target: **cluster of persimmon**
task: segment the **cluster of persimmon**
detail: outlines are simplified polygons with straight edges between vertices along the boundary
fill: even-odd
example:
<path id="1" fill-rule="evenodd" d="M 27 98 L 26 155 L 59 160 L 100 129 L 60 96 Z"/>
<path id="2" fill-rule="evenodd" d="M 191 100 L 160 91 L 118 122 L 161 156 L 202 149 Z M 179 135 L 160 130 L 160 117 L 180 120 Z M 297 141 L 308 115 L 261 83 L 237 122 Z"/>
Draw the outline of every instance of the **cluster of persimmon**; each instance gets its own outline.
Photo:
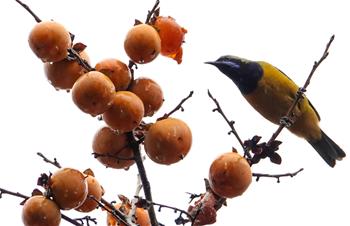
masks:
<path id="1" fill-rule="evenodd" d="M 144 77 L 134 78 L 129 67 L 123 62 L 117 59 L 105 59 L 98 62 L 94 67 L 90 67 L 90 60 L 83 45 L 73 45 L 72 36 L 64 26 L 54 21 L 43 21 L 36 24 L 29 34 L 29 46 L 35 54 L 44 64 L 44 71 L 49 82 L 57 90 L 64 90 L 71 91 L 72 99 L 76 106 L 82 111 L 93 116 L 101 116 L 106 125 L 97 131 L 94 137 L 92 147 L 95 155 L 100 162 L 107 167 L 122 169 L 130 167 L 135 161 L 134 154 L 128 135 L 141 125 L 143 117 L 153 116 L 160 108 L 164 101 L 162 89 L 155 81 L 150 78 Z M 59 225 L 60 219 L 60 210 L 74 209 L 84 212 L 89 212 L 97 207 L 96 201 L 88 198 L 90 194 L 98 201 L 102 198 L 103 189 L 93 177 L 70 168 L 66 168 L 58 171 L 50 177 L 47 196 L 33 196 L 26 201 L 23 210 L 23 221 L 26 226 L 47 225 Z M 155 59 L 159 54 L 172 58 L 181 64 L 182 56 L 182 45 L 186 30 L 177 24 L 173 18 L 158 16 L 149 24 L 138 23 L 132 27 L 125 37 L 124 48 L 131 61 L 138 64 L 148 63 Z M 144 136 L 144 148 L 150 159 L 160 164 L 173 164 L 184 158 L 190 150 L 192 139 L 191 129 L 182 120 L 174 118 L 165 118 L 147 126 Z M 100 187 L 96 194 L 91 194 L 90 184 Z M 129 204 L 115 206 L 127 213 Z M 113 221 L 109 219 L 108 225 L 119 225 L 118 220 Z M 71 55 L 72 50 L 79 57 Z M 145 223 L 138 223 L 143 226 L 150 225 Z"/>
<path id="2" fill-rule="evenodd" d="M 163 93 L 160 85 L 150 78 L 146 77 L 134 78 L 130 68 L 122 61 L 114 58 L 104 59 L 95 64 L 95 68 L 90 66 L 90 60 L 85 50 L 85 46 L 73 45 L 72 35 L 59 23 L 52 21 L 44 21 L 36 24 L 29 36 L 29 44 L 35 55 L 44 62 L 44 69 L 47 79 L 55 89 L 71 91 L 73 101 L 80 110 L 95 117 L 100 115 L 106 125 L 97 131 L 92 142 L 92 148 L 96 157 L 104 166 L 119 169 L 125 169 L 135 163 L 134 156 L 134 150 L 129 137 L 138 128 L 143 125 L 143 143 L 145 151 L 149 158 L 156 163 L 168 165 L 176 163 L 185 157 L 191 148 L 192 140 L 191 130 L 186 123 L 179 119 L 166 117 L 146 126 L 142 124 L 143 118 L 152 116 L 159 110 L 163 103 Z M 85 174 L 70 168 L 65 168 L 57 171 L 50 177 L 48 187 L 48 196 L 33 196 L 26 201 L 23 210 L 23 221 L 26 226 L 48 225 L 53 226 L 59 225 L 61 215 L 60 210 L 75 209 L 82 212 L 89 212 L 97 207 L 97 203 L 103 195 L 103 190 L 92 174 Z M 182 60 L 182 44 L 186 30 L 177 24 L 172 17 L 157 16 L 147 24 L 139 22 L 132 27 L 126 35 L 124 46 L 125 51 L 132 63 L 143 64 L 153 61 L 159 54 L 172 58 L 180 64 Z M 253 177 L 247 160 L 235 152 L 228 152 L 218 157 L 212 164 L 209 171 L 209 183 L 213 192 L 222 198 L 232 198 L 242 194 L 248 187 Z M 147 212 L 141 208 L 136 210 L 137 223 L 142 226 L 150 225 Z M 124 202 L 115 206 L 127 215 L 132 205 L 128 202 Z M 109 214 L 107 222 L 109 226 L 124 225 Z M 72 51 L 79 56 L 71 57 Z M 91 194 L 96 200 L 90 199 Z"/>
<path id="3" fill-rule="evenodd" d="M 97 208 L 98 204 L 96 201 L 100 201 L 104 193 L 103 188 L 94 176 L 93 172 L 90 170 L 85 170 L 84 172 L 71 168 L 61 168 L 52 174 L 49 178 L 48 183 L 43 186 L 46 188 L 45 194 L 38 194 L 31 197 L 25 201 L 22 212 L 22 219 L 25 226 L 59 226 L 61 219 L 61 210 L 69 210 L 74 209 L 80 212 L 88 213 Z M 90 199 L 91 195 L 96 200 Z"/>

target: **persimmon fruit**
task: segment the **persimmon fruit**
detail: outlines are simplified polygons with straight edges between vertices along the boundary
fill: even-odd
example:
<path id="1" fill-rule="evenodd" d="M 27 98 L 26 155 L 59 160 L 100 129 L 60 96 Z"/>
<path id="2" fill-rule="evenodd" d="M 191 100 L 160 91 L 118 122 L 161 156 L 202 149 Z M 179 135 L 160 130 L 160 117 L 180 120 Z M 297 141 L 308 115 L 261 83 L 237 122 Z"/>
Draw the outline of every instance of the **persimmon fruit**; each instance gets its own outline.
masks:
<path id="1" fill-rule="evenodd" d="M 134 164 L 133 156 L 133 150 L 129 146 L 129 142 L 126 134 L 118 134 L 108 126 L 104 126 L 97 131 L 93 139 L 92 147 L 95 154 L 97 154 L 96 158 L 104 165 L 111 168 L 120 169 L 127 168 L 133 164 Z"/>
<path id="2" fill-rule="evenodd" d="M 26 200 L 23 206 L 22 211 L 22 221 L 25 226 L 59 226 L 61 219 L 61 215 L 59 207 L 57 206 L 55 202 L 41 195 L 36 195 L 38 196 L 33 196 Z"/>
<path id="3" fill-rule="evenodd" d="M 85 68 L 78 64 L 78 62 L 74 60 L 63 59 L 63 60 L 56 62 L 48 62 L 44 64 L 44 71 L 47 78 L 50 83 L 55 89 L 62 90 L 70 90 L 73 86 L 77 79 L 84 74 L 88 72 Z M 84 60 L 90 63 L 90 61 L 86 51 L 81 51 L 83 52 L 79 53 L 80 57 Z"/>
<path id="4" fill-rule="evenodd" d="M 158 55 L 161 49 L 161 41 L 158 33 L 151 25 L 145 24 L 138 24 L 131 28 L 128 32 L 125 39 L 124 44 L 124 48 L 126 53 L 133 62 L 140 64 L 148 63 L 154 60 Z"/>
<path id="5" fill-rule="evenodd" d="M 167 56 L 174 59 L 175 60 L 180 64 L 182 60 L 182 44 L 184 41 L 185 34 L 187 33 L 187 30 L 180 26 L 175 20 L 175 19 L 169 16 L 166 17 L 162 16 L 158 16 L 154 22 L 154 26 L 157 30 L 159 34 L 161 41 L 161 49 L 160 53 L 165 56 Z"/>
<path id="6" fill-rule="evenodd" d="M 98 181 L 94 176 L 90 175 L 86 175 L 87 184 L 88 190 L 87 197 L 85 200 L 76 210 L 80 212 L 90 212 L 98 207 L 98 203 L 94 200 L 88 197 L 93 196 L 96 200 L 100 201 L 103 195 L 104 191 L 102 187 Z"/>
<path id="7" fill-rule="evenodd" d="M 157 163 L 169 165 L 177 162 L 184 158 L 188 153 L 190 149 L 192 142 L 192 136 L 191 131 L 187 124 L 180 119 L 172 118 L 168 118 L 158 121 L 151 125 L 148 131 L 145 136 L 144 147 L 146 152 L 150 159 Z"/>
<path id="8" fill-rule="evenodd" d="M 37 57 L 41 59 L 44 62 L 55 62 L 60 61 L 67 57 L 68 53 L 67 50 L 71 47 L 72 43 L 70 33 L 66 30 L 64 26 L 56 22 L 52 21 L 43 21 L 36 24 L 29 34 L 28 42 L 30 47 Z"/>
<path id="9" fill-rule="evenodd" d="M 117 91 L 114 95 L 111 106 L 108 110 L 103 113 L 102 117 L 106 124 L 112 128 L 120 133 L 129 132 L 136 128 L 140 123 L 144 115 L 144 108 L 142 100 L 135 94 L 129 91 Z"/>
<path id="10" fill-rule="evenodd" d="M 101 72 L 109 77 L 113 83 L 115 87 L 116 91 L 120 91 L 125 90 L 127 89 L 130 83 L 131 79 L 131 74 L 129 69 L 127 65 L 118 59 L 109 58 L 101 61 L 96 64 L 95 68 L 96 70 Z"/>
<path id="11" fill-rule="evenodd" d="M 145 209 L 137 207 L 136 208 L 135 216 L 136 222 L 136 224 L 140 226 L 151 226 L 151 225 L 148 213 Z M 124 224 L 117 219 L 112 215 L 109 213 L 107 213 L 107 226 L 125 226 L 125 224 Z M 117 203 L 115 206 L 115 208 L 119 210 L 125 214 L 128 215 L 131 209 L 131 206 L 128 202 L 127 204 L 121 203 Z"/>
<path id="12" fill-rule="evenodd" d="M 77 170 L 72 168 L 61 168 L 52 174 L 49 181 L 49 188 L 52 194 L 53 199 L 56 204 L 63 210 L 68 210 L 76 208 L 83 204 L 87 196 L 88 188 L 86 178 L 84 174 Z"/>
<path id="13" fill-rule="evenodd" d="M 144 116 L 151 116 L 156 112 L 159 110 L 163 103 L 163 99 L 164 99 L 162 90 L 161 88 L 156 82 L 149 78 L 143 77 L 142 77 L 135 79 L 132 83 L 130 89 L 130 91 L 134 93 L 142 100 L 144 107 Z"/>
<path id="14" fill-rule="evenodd" d="M 209 170 L 209 183 L 212 190 L 218 195 L 225 198 L 232 198 L 240 195 L 244 193 L 249 186 L 252 180 L 252 174 L 250 166 L 246 159 L 239 154 L 235 152 L 231 151 L 223 154 L 216 158 L 212 163 Z"/>
<path id="15" fill-rule="evenodd" d="M 96 71 L 91 71 L 81 76 L 74 84 L 72 88 L 72 97 L 73 101 L 83 112 L 96 116 L 101 114 L 107 110 L 111 106 L 115 92 L 115 88 L 113 83 L 107 76 L 100 72 Z"/>

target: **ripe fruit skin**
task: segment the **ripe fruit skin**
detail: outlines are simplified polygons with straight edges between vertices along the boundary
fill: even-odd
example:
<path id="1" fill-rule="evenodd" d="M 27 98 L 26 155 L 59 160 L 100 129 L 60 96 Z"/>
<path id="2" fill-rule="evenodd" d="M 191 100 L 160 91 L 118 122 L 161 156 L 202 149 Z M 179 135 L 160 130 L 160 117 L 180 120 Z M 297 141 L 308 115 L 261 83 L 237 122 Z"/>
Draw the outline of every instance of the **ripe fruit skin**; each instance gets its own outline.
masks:
<path id="1" fill-rule="evenodd" d="M 210 167 L 209 174 L 209 182 L 210 186 L 215 193 L 220 196 L 226 198 L 232 198 L 241 195 L 249 186 L 252 180 L 252 173 L 248 161 L 236 152 L 229 152 L 221 155 L 213 161 Z"/>
<path id="2" fill-rule="evenodd" d="M 131 79 L 131 74 L 129 69 L 127 65 L 124 63 L 116 59 L 105 59 L 96 64 L 95 69 L 108 76 L 114 84 L 116 91 L 126 90 L 128 87 L 130 83 Z"/>
<path id="3" fill-rule="evenodd" d="M 178 52 L 184 40 L 184 36 L 187 31 L 178 24 L 177 23 L 174 18 L 173 18 L 169 16 L 167 17 L 159 16 L 156 20 L 154 25 L 157 30 L 158 30 L 160 38 L 161 38 L 161 54 L 166 56 L 174 54 Z"/>
<path id="4" fill-rule="evenodd" d="M 152 79 L 146 78 L 139 78 L 135 80 L 134 80 L 131 86 L 130 91 L 134 93 L 142 100 L 144 107 L 144 116 L 152 116 L 155 112 L 159 110 L 163 103 L 163 99 L 164 99 L 162 90 L 160 86 L 154 81 Z"/>
<path id="5" fill-rule="evenodd" d="M 112 102 L 115 92 L 115 88 L 111 80 L 107 76 L 100 72 L 96 71 L 91 71 L 81 76 L 78 80 L 77 80 L 73 86 L 72 91 L 72 97 L 73 101 L 83 112 L 91 114 L 92 116 L 96 116 L 106 111 L 110 106 Z"/>
<path id="6" fill-rule="evenodd" d="M 157 31 L 150 25 L 146 24 L 139 24 L 131 28 L 127 34 L 124 43 L 124 48 L 126 52 L 130 59 L 136 63 L 142 64 L 150 62 L 155 59 L 158 55 L 161 49 L 161 41 Z"/>
<path id="7" fill-rule="evenodd" d="M 160 52 L 162 55 L 170 57 L 174 59 L 180 64 L 182 60 L 182 47 L 181 47 L 184 40 L 185 33 L 187 33 L 186 29 L 182 28 L 175 20 L 175 19 L 169 16 L 167 17 L 160 16 L 156 18 L 154 25 L 158 32 L 161 40 L 161 50 Z"/>
<path id="8" fill-rule="evenodd" d="M 85 200 L 87 196 L 88 190 L 86 178 L 84 174 L 79 171 L 75 169 L 69 168 L 62 168 L 55 172 L 51 177 L 49 181 L 49 187 L 52 193 L 53 199 L 58 206 L 63 210 L 68 210 L 79 207 Z"/>
<path id="9" fill-rule="evenodd" d="M 56 22 L 52 21 L 42 21 L 44 22 L 37 23 L 31 31 L 28 40 L 30 47 L 35 54 L 39 58 L 44 62 L 55 62 L 60 61 L 67 57 L 68 54 L 67 49 L 71 47 L 71 38 L 69 32 L 60 24 Z"/>
<path id="10" fill-rule="evenodd" d="M 118 134 L 109 127 L 105 126 L 98 130 L 94 137 L 92 146 L 94 153 L 102 155 L 108 155 L 106 156 L 96 157 L 101 163 L 107 167 L 118 169 L 128 168 L 130 166 L 134 163 L 134 160 L 131 160 L 133 157 L 133 151 L 128 145 L 129 143 L 126 134 Z M 125 160 L 129 158 L 130 160 Z"/>
<path id="11" fill-rule="evenodd" d="M 140 226 L 151 226 L 150 220 L 148 214 L 146 210 L 142 208 L 136 208 L 136 214 L 135 212 L 136 218 L 136 224 Z M 107 226 L 124 226 L 126 225 L 120 222 L 114 217 L 109 213 L 107 213 Z M 118 203 L 118 204 L 115 205 L 116 209 L 120 210 L 121 211 L 125 214 L 129 214 L 131 207 L 129 206 L 131 205 Z"/>
<path id="12" fill-rule="evenodd" d="M 103 119 L 108 126 L 120 133 L 129 132 L 136 128 L 140 123 L 144 115 L 144 107 L 142 102 L 140 98 L 135 94 L 129 91 L 118 91 L 114 95 L 111 107 L 107 111 L 103 113 Z"/>
<path id="13" fill-rule="evenodd" d="M 88 191 L 87 197 L 83 204 L 79 206 L 76 210 L 82 212 L 89 212 L 97 208 L 98 204 L 97 202 L 90 198 L 88 198 L 90 195 L 94 197 L 96 200 L 100 201 L 104 192 L 103 193 L 103 189 L 100 184 L 96 179 L 96 178 L 90 175 L 87 175 L 86 178 L 87 179 Z"/>
<path id="14" fill-rule="evenodd" d="M 187 124 L 181 120 L 173 118 L 168 118 L 158 121 L 152 125 L 151 125 L 145 137 L 144 146 L 146 152 L 150 159 L 157 163 L 162 164 L 167 164 L 167 165 L 175 163 L 179 161 L 185 157 L 189 151 L 192 143 L 192 136 L 191 131 Z"/>
<path id="15" fill-rule="evenodd" d="M 25 226 L 59 226 L 61 219 L 61 215 L 60 210 L 56 204 L 51 200 L 41 195 L 33 196 L 28 199 L 23 206 L 22 213 L 22 221 Z"/>
<path id="16" fill-rule="evenodd" d="M 84 74 L 88 72 L 88 71 L 78 64 L 75 60 L 72 61 L 65 59 L 62 60 L 57 62 L 53 62 L 53 63 L 48 62 L 44 64 L 44 71 L 47 78 L 50 83 L 54 88 L 64 90 L 70 90 L 73 86 L 77 79 Z M 90 61 L 88 56 L 85 51 L 84 51 L 79 54 L 81 58 L 87 61 L 88 62 Z"/>

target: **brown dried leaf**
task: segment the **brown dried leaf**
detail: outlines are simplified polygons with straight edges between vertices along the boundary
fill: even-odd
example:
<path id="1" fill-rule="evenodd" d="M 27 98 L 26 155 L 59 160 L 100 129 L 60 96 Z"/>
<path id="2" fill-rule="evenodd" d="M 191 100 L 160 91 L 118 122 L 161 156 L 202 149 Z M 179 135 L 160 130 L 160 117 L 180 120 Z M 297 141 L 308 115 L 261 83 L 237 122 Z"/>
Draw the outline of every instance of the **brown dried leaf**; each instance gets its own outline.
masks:
<path id="1" fill-rule="evenodd" d="M 72 48 L 77 52 L 80 53 L 86 49 L 84 48 L 88 47 L 84 44 L 80 42 L 76 43 L 75 43 Z"/>

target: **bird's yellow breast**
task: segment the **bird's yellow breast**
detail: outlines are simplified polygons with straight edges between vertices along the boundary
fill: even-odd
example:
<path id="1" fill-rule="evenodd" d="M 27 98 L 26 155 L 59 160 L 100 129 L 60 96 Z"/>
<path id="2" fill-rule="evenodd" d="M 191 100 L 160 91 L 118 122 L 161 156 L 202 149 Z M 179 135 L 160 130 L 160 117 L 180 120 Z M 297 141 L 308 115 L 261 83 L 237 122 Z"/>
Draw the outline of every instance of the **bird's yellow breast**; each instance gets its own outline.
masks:
<path id="1" fill-rule="evenodd" d="M 285 116 L 294 99 L 299 87 L 289 78 L 279 70 L 273 66 L 265 62 L 259 62 L 263 70 L 263 76 L 259 81 L 256 89 L 252 92 L 244 96 L 251 105 L 264 117 L 277 125 L 282 117 Z M 305 96 L 298 104 L 294 111 L 295 116 L 297 117 L 295 123 L 290 128 L 291 131 L 304 138 L 317 139 L 320 135 L 320 130 L 318 124 L 318 119 L 317 114 Z"/>

